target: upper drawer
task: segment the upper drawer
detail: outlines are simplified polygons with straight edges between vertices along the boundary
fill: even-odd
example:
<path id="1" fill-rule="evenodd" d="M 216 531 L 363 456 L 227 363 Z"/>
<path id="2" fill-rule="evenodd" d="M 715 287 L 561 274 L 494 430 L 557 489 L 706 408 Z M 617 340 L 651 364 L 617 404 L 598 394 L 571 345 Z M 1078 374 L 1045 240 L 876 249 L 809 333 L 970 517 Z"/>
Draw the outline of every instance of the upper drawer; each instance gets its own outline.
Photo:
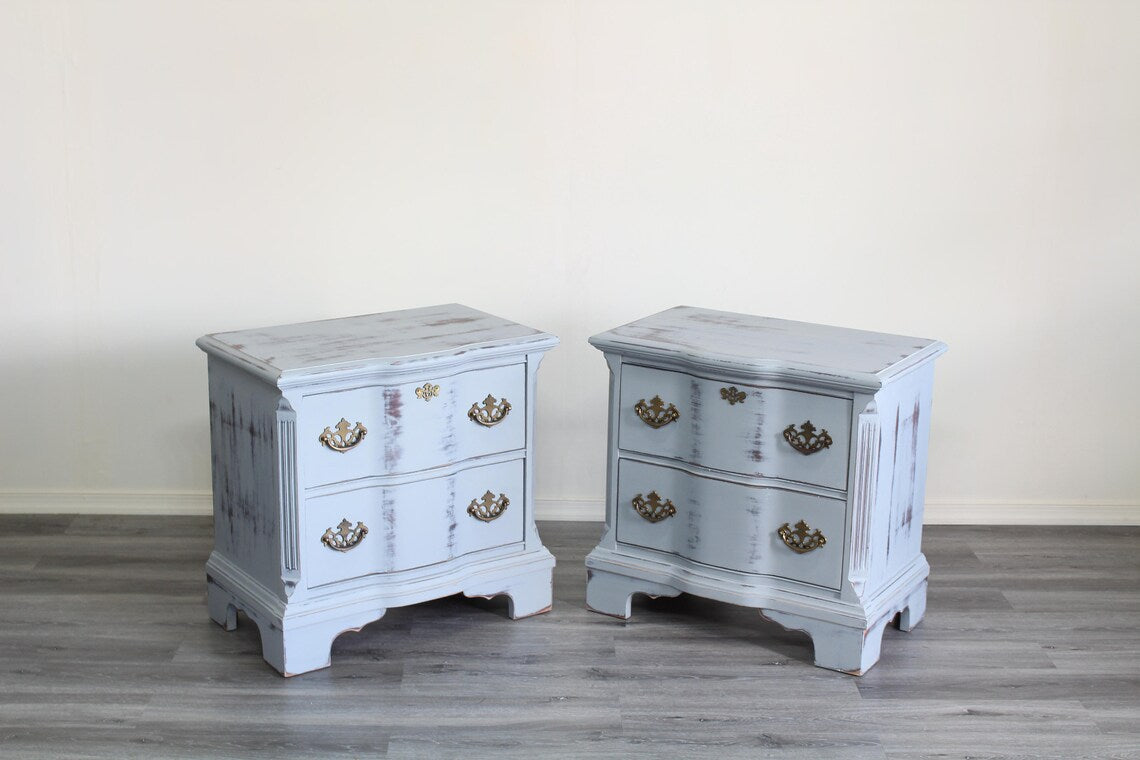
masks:
<path id="1" fill-rule="evenodd" d="M 693 475 L 677 468 L 622 459 L 619 463 L 616 521 L 618 542 L 676 554 L 698 562 L 735 571 L 781 577 L 838 590 L 840 585 L 844 544 L 846 501 L 764 486 L 751 486 Z"/>
<path id="2" fill-rule="evenodd" d="M 524 448 L 526 432 L 525 364 L 519 364 L 437 377 L 426 376 L 413 382 L 396 385 L 381 385 L 304 396 L 298 415 L 298 459 L 305 488 L 364 477 L 418 471 L 474 457 Z"/>
<path id="3" fill-rule="evenodd" d="M 619 448 L 673 459 L 744 475 L 773 477 L 846 490 L 851 416 L 851 400 L 777 388 L 749 386 L 623 363 L 621 373 L 621 406 L 619 420 Z"/>

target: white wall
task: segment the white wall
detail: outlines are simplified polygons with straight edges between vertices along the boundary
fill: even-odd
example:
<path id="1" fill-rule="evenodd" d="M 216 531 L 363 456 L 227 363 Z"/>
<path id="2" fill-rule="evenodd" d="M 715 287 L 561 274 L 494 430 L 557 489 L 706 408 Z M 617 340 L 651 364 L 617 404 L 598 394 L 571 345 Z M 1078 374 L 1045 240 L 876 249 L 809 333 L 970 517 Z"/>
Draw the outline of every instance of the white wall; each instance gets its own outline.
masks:
<path id="1" fill-rule="evenodd" d="M 942 339 L 952 346 L 938 367 L 928 495 L 934 519 L 1140 520 L 1138 306 L 1140 218 L 1140 3 L 1132 2 L 226 2 L 0 2 L 0 509 L 204 509 L 209 486 L 205 360 L 192 343 L 201 333 L 457 301 L 554 332 L 564 340 L 540 373 L 538 489 L 541 513 L 576 505 L 598 517 L 603 485 L 606 368 L 586 336 L 679 302 Z"/>

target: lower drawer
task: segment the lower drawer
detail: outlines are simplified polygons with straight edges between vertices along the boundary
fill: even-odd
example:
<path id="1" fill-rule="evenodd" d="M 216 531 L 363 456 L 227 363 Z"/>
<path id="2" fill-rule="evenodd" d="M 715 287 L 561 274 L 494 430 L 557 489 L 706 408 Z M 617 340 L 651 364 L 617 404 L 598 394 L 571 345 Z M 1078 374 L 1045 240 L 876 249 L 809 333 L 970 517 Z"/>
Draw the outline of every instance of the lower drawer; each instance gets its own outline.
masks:
<path id="1" fill-rule="evenodd" d="M 518 543 L 524 541 L 524 459 L 470 468 L 451 475 L 390 486 L 377 486 L 306 499 L 301 540 L 301 569 L 308 587 L 313 587 L 376 573 L 388 573 L 434 564 L 476 551 Z"/>
<path id="2" fill-rule="evenodd" d="M 617 542 L 667 552 L 701 563 L 735 571 L 786 578 L 832 589 L 840 588 L 845 527 L 845 501 L 765 486 L 751 486 L 694 475 L 680 469 L 623 459 L 618 464 Z M 811 549 L 821 536 L 825 543 Z M 781 528 L 789 541 L 781 537 Z"/>

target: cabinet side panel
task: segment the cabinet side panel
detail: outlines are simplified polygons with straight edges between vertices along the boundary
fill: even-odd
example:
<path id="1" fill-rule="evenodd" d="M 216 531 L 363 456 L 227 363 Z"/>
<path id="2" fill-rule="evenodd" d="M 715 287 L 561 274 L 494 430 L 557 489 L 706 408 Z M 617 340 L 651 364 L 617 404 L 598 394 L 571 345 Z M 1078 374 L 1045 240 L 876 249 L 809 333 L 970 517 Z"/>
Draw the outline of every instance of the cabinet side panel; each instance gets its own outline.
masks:
<path id="1" fill-rule="evenodd" d="M 209 363 L 210 414 L 215 543 L 213 550 L 232 562 L 276 595 L 282 594 L 281 558 L 282 544 L 280 536 L 281 454 L 278 448 L 279 422 L 278 415 L 279 391 L 224 362 L 211 357 Z"/>
<path id="2" fill-rule="evenodd" d="M 930 424 L 933 362 L 905 375 L 879 392 L 876 398 L 880 426 L 879 469 L 873 521 L 871 563 L 866 594 L 870 595 L 890 582 L 921 554 L 927 455 Z"/>

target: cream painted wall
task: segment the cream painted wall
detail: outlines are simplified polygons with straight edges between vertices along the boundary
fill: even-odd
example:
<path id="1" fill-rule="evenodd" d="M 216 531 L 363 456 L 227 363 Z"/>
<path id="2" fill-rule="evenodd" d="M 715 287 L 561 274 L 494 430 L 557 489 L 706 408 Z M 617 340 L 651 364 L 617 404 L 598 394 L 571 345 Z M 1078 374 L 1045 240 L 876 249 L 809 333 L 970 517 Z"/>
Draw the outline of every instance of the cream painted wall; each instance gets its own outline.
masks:
<path id="1" fill-rule="evenodd" d="M 1140 310 L 1140 2 L 1081 2 L 104 2 L 0 1 L 0 509 L 201 509 L 209 486 L 205 362 L 192 340 L 207 332 L 458 301 L 554 332 L 564 341 L 543 366 L 540 383 L 538 489 L 541 517 L 569 504 L 600 517 L 607 369 L 586 336 L 679 302 L 944 339 L 952 348 L 939 365 L 928 493 L 936 517 L 981 520 L 1021 504 L 1021 517 L 1140 520 L 1139 342 Z"/>

